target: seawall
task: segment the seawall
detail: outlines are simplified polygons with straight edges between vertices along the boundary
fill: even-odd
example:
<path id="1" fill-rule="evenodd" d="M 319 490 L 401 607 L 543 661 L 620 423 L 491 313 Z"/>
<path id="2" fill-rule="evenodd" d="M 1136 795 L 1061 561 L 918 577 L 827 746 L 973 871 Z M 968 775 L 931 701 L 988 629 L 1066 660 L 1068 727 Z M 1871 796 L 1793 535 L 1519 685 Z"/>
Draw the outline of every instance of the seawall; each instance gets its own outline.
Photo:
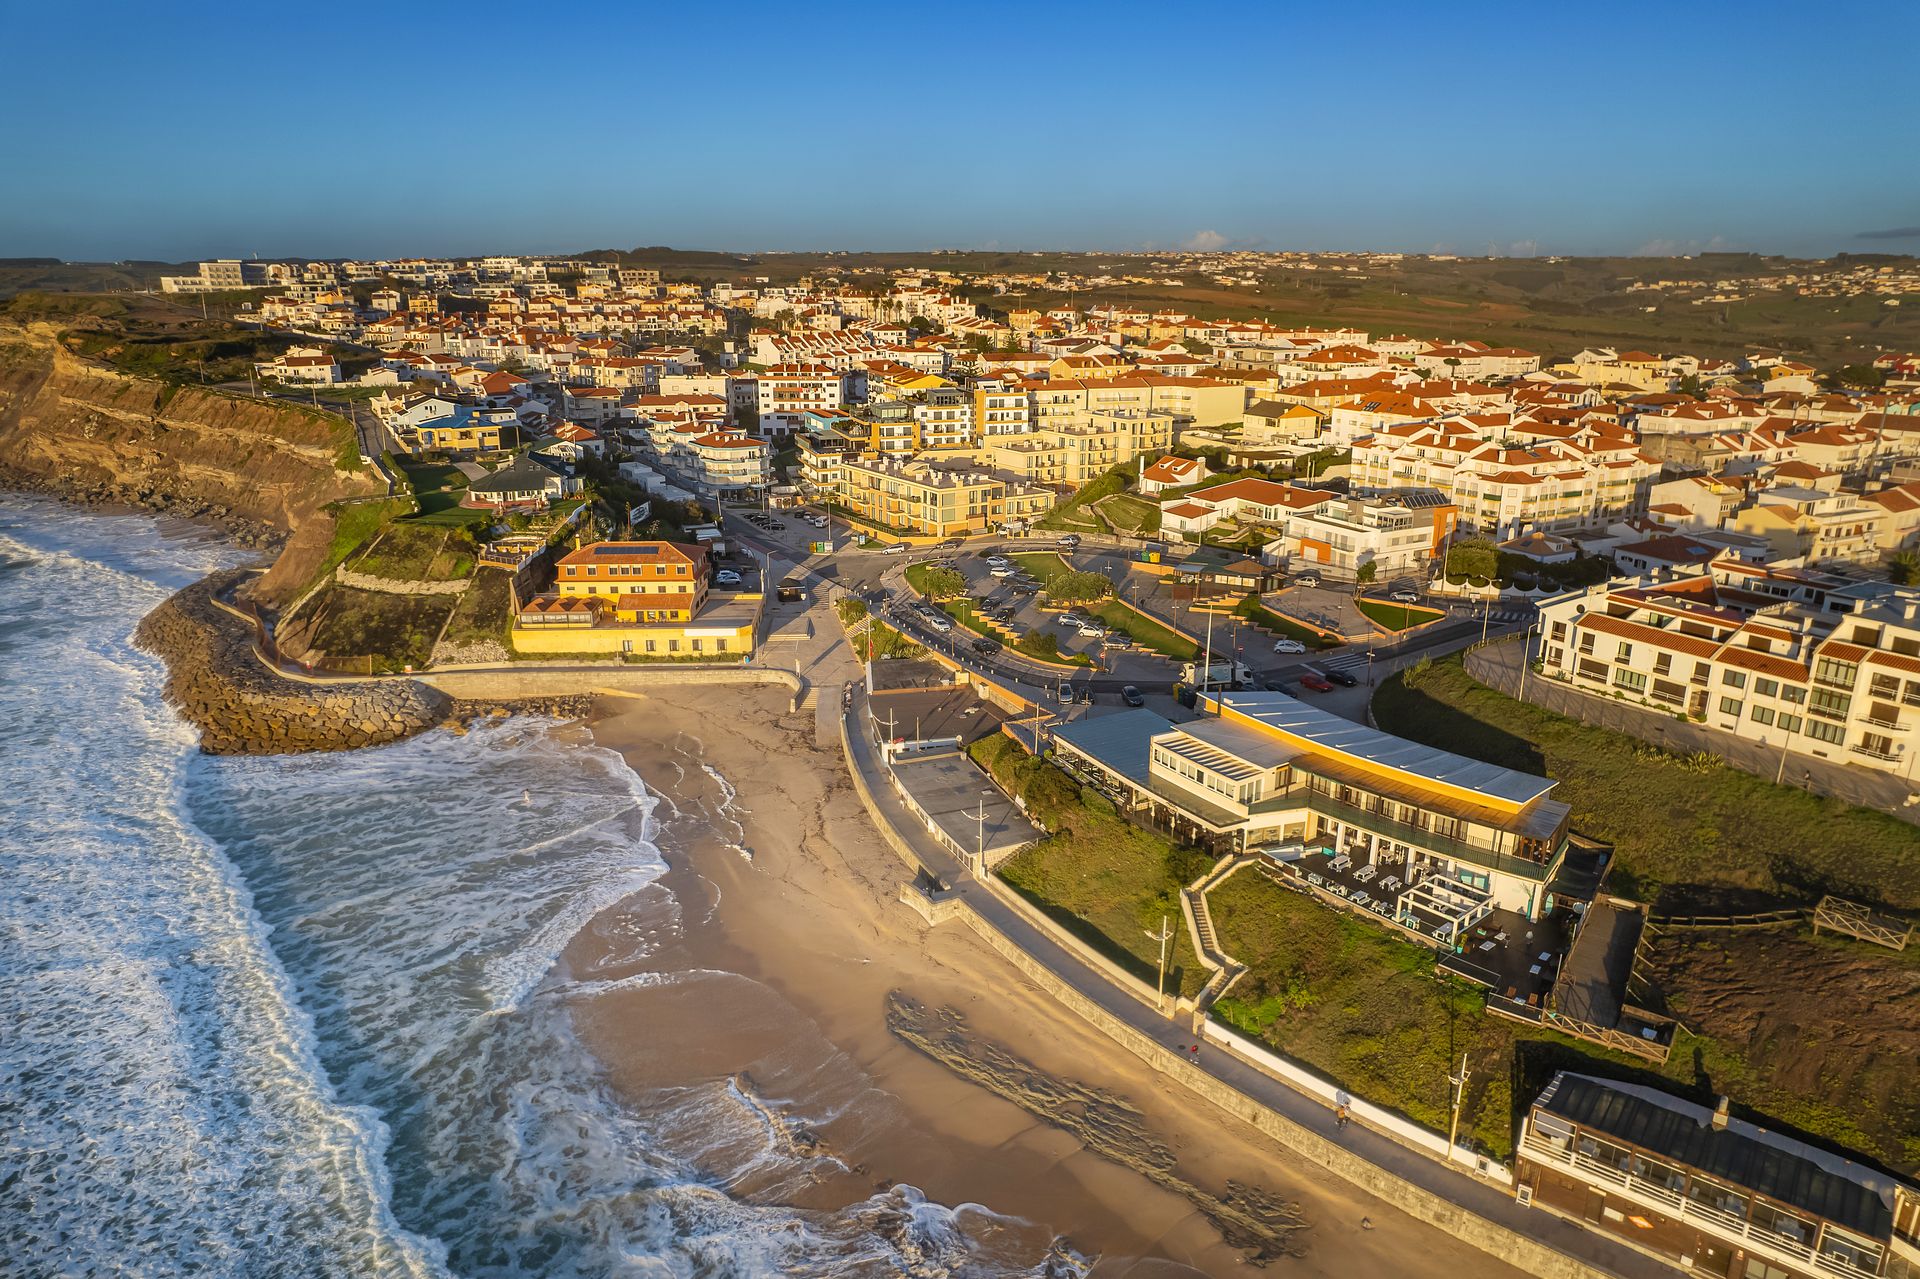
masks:
<path id="1" fill-rule="evenodd" d="M 247 575 L 236 570 L 214 574 L 175 594 L 142 620 L 134 638 L 139 646 L 161 658 L 169 668 L 164 695 L 201 731 L 201 748 L 209 754 L 262 754 L 353 749 L 400 740 L 446 722 L 455 707 L 450 696 L 412 680 L 300 683 L 272 673 L 257 659 L 251 626 L 213 603 L 213 593 L 231 588 Z"/>

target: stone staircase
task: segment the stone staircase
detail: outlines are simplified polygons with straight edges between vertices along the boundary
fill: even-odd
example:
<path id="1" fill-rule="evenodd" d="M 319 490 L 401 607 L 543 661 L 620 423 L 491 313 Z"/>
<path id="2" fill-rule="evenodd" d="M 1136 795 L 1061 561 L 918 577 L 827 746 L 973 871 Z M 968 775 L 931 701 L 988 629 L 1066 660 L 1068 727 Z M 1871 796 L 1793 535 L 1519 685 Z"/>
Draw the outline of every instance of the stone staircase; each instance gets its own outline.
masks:
<path id="1" fill-rule="evenodd" d="M 1194 1019 L 1196 1027 L 1203 1021 L 1209 1008 L 1247 971 L 1246 967 L 1220 948 L 1207 901 L 1207 893 L 1241 867 L 1252 863 L 1256 858 L 1244 855 L 1231 855 L 1224 858 L 1196 883 L 1181 890 L 1182 912 L 1193 945 L 1202 965 L 1210 970 L 1210 977 L 1195 1001 Z"/>

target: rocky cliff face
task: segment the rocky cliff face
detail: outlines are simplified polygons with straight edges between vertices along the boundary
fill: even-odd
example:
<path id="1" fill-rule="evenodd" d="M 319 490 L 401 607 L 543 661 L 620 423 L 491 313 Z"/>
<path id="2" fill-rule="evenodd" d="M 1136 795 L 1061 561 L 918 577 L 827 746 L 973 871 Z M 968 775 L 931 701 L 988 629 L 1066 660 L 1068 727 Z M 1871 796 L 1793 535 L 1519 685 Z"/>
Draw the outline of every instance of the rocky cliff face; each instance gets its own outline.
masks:
<path id="1" fill-rule="evenodd" d="M 84 502 L 115 502 L 223 522 L 241 541 L 273 546 L 289 538 L 290 560 L 264 582 L 266 599 L 275 603 L 316 568 L 331 537 L 332 519 L 324 505 L 342 498 L 377 493 L 383 488 L 374 474 L 336 469 L 339 446 L 336 420 L 296 406 L 268 403 L 124 374 L 84 362 L 61 346 L 53 327 L 0 327 L 0 483 Z"/>

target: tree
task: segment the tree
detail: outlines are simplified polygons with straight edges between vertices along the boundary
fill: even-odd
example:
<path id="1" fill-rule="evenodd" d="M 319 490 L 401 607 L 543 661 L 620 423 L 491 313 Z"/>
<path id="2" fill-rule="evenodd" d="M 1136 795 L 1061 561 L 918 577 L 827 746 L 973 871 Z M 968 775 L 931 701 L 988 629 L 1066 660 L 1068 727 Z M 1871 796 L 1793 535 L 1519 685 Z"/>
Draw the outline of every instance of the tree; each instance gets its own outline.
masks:
<path id="1" fill-rule="evenodd" d="M 1378 575 L 1377 565 L 1373 560 L 1369 560 L 1359 566 L 1356 573 L 1356 588 L 1363 588 L 1375 582 Z"/>
<path id="2" fill-rule="evenodd" d="M 958 569 L 946 567 L 932 567 L 922 577 L 923 588 L 929 597 L 935 599 L 949 598 L 964 594 L 967 589 L 967 578 Z"/>
<path id="3" fill-rule="evenodd" d="M 1455 543 L 1448 551 L 1446 559 L 1446 571 L 1449 576 L 1464 576 L 1492 580 L 1498 573 L 1498 553 L 1493 543 L 1484 539 L 1471 539 Z"/>
<path id="4" fill-rule="evenodd" d="M 1890 579 L 1894 584 L 1906 586 L 1920 584 L 1920 550 L 1904 549 L 1893 554 L 1887 561 Z"/>
<path id="5" fill-rule="evenodd" d="M 1214 347 L 1203 339 L 1195 337 L 1187 337 L 1181 342 L 1190 353 L 1198 355 L 1212 354 Z"/>
<path id="6" fill-rule="evenodd" d="M 1086 571 L 1070 571 L 1053 577 L 1046 586 L 1047 593 L 1053 600 L 1069 603 L 1079 603 L 1102 599 L 1113 593 L 1113 583 L 1105 575 Z"/>

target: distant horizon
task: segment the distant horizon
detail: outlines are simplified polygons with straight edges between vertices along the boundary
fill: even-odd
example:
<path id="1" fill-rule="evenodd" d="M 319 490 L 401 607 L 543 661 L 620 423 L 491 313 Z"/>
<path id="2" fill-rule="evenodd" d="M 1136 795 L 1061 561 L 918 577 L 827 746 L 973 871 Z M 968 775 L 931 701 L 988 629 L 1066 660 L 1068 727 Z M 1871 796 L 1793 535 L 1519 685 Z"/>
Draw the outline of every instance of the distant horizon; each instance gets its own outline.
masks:
<path id="1" fill-rule="evenodd" d="M 488 257 L 516 257 L 534 259 L 573 259 L 606 252 L 629 256 L 651 253 L 702 254 L 742 259 L 760 257 L 851 257 L 972 255 L 1025 256 L 1148 257 L 1202 253 L 1244 253 L 1303 256 L 1385 256 L 1517 261 L 1626 259 L 1691 260 L 1706 257 L 1751 257 L 1787 261 L 1832 261 L 1842 257 L 1913 260 L 1920 252 L 1879 249 L 1841 249 L 1827 255 L 1807 255 L 1751 249 L 1719 248 L 1683 253 L 1484 253 L 1373 248 L 1353 249 L 1291 249 L 1283 248 L 1200 250 L 1177 248 L 976 248 L 945 245 L 928 248 L 780 249 L 716 248 L 654 244 L 630 248 L 601 247 L 565 250 L 490 248 L 455 252 L 303 253 L 299 252 L 250 254 L 214 253 L 172 257 L 64 258 L 49 254 L 0 253 L 0 264 L 47 263 L 76 266 L 184 265 L 202 261 L 231 260 L 264 262 L 425 261 L 469 260 Z"/>
<path id="2" fill-rule="evenodd" d="M 204 0 L 188 14 L 168 6 L 115 6 L 107 22 L 91 11 L 27 5 L 10 13 L 11 126 L 0 139 L 14 197 L 0 204 L 0 250 L 72 261 L 189 261 L 222 257 L 375 258 L 513 244 L 529 256 L 639 240 L 763 245 L 719 252 L 833 252 L 884 241 L 989 252 L 1279 249 L 1534 257 L 1682 256 L 1720 250 L 1809 259 L 1882 249 L 1920 251 L 1920 170 L 1899 151 L 1900 122 L 1920 119 L 1920 82 L 1908 65 L 1920 8 L 1832 0 L 1811 23 L 1803 7 L 1774 0 L 1675 7 L 1629 1 L 1588 22 L 1497 0 L 1471 20 L 1392 0 L 1357 24 L 1332 9 L 1167 10 L 1122 0 L 1091 14 L 1070 6 L 948 15 L 854 0 L 823 13 L 743 0 L 722 33 L 626 5 L 578 3 L 557 27 L 508 4 L 337 5 L 318 28 L 309 12 Z M 549 56 L 533 37 L 590 32 L 590 57 Z"/>

